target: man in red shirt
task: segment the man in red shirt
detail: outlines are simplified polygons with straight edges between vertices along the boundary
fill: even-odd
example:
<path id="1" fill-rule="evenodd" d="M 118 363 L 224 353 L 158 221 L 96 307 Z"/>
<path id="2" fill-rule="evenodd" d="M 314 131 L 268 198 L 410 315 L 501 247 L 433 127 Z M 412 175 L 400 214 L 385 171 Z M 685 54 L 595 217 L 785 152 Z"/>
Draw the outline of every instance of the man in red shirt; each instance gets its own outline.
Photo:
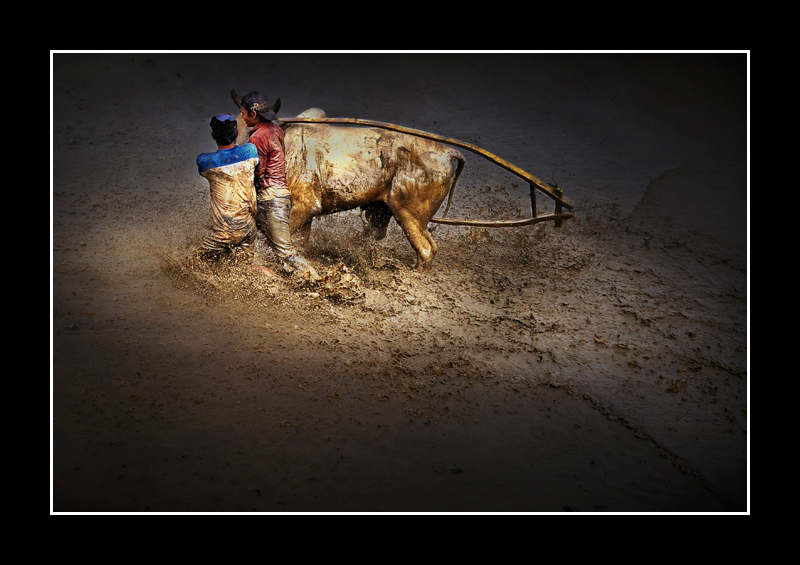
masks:
<path id="1" fill-rule="evenodd" d="M 286 179 L 286 170 L 284 133 L 280 126 L 272 121 L 278 118 L 274 111 L 270 109 L 268 99 L 260 92 L 254 91 L 243 95 L 239 103 L 242 116 L 247 126 L 251 128 L 249 140 L 257 148 L 259 163 L 255 171 L 255 185 L 257 197 L 257 207 L 256 222 L 258 228 L 264 235 L 286 270 L 291 271 L 299 270 L 317 276 L 315 271 L 309 263 L 293 246 L 289 228 L 289 217 L 291 210 L 291 196 Z"/>

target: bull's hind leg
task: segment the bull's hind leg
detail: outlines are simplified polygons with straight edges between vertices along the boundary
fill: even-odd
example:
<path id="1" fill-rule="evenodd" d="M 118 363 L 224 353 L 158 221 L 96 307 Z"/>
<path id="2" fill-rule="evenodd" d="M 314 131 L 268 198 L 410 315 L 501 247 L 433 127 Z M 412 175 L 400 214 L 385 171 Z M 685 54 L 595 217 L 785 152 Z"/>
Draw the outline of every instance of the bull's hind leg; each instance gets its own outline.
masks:
<path id="1" fill-rule="evenodd" d="M 397 220 L 410 244 L 415 251 L 417 256 L 416 271 L 422 271 L 427 269 L 430 265 L 436 252 L 436 246 L 431 237 L 428 231 L 426 223 L 421 221 L 417 218 L 409 211 L 401 208 L 397 208 L 392 211 L 396 220 Z"/>

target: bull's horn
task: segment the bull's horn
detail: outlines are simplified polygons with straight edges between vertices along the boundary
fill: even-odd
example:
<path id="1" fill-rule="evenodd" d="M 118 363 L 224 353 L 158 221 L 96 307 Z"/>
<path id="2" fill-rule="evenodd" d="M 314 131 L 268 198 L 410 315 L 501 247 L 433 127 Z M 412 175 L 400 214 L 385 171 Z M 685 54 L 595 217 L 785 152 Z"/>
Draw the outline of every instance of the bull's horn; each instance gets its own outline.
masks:
<path id="1" fill-rule="evenodd" d="M 279 97 L 275 102 L 272 107 L 272 111 L 276 113 L 277 114 L 280 108 L 281 104 L 281 101 Z"/>

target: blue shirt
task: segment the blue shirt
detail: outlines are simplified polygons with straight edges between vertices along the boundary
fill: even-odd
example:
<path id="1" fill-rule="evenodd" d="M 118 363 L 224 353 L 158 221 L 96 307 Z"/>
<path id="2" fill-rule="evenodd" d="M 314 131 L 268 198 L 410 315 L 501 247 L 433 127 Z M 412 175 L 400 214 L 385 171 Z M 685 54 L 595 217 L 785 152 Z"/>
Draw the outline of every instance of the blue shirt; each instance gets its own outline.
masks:
<path id="1" fill-rule="evenodd" d="M 257 148 L 251 143 L 246 143 L 241 146 L 235 146 L 229 149 L 223 149 L 210 153 L 202 153 L 197 156 L 196 163 L 198 167 L 198 171 L 201 175 L 207 170 L 224 166 L 254 158 L 258 160 L 258 155 Z"/>

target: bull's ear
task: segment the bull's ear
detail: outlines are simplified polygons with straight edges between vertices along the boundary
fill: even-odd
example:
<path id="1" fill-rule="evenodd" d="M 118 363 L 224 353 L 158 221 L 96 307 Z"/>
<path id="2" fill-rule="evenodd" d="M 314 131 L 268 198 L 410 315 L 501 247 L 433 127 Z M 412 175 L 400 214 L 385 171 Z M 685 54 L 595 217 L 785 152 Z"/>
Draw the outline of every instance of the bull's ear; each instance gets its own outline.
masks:
<path id="1" fill-rule="evenodd" d="M 277 114 L 279 110 L 281 105 L 281 101 L 279 97 L 272 106 L 272 111 L 276 113 Z"/>
<path id="2" fill-rule="evenodd" d="M 237 94 L 235 90 L 231 90 L 230 94 L 233 100 L 236 104 L 238 109 L 241 105 L 241 97 Z"/>

